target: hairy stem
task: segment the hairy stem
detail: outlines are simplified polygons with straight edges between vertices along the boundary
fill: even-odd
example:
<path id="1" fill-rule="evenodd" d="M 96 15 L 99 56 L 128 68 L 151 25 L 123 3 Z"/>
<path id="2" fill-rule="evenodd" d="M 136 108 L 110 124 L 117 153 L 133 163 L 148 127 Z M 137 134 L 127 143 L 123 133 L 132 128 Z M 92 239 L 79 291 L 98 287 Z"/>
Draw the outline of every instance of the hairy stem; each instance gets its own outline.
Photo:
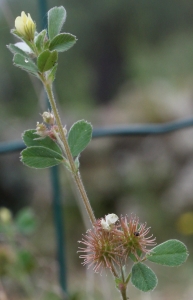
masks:
<path id="1" fill-rule="evenodd" d="M 128 281 L 129 281 L 128 277 L 125 281 L 125 277 L 123 267 L 121 267 L 121 273 L 122 283 L 119 284 L 119 289 L 123 300 L 127 300 L 128 298 L 126 293 Z"/>
<path id="2" fill-rule="evenodd" d="M 43 75 L 40 76 L 40 77 L 46 91 L 52 110 L 56 120 L 56 124 L 57 124 L 59 130 L 60 138 L 64 146 L 65 152 L 70 165 L 73 177 L 77 185 L 78 189 L 80 193 L 91 222 L 93 224 L 95 223 L 96 219 L 94 215 L 93 211 L 88 198 L 83 184 L 81 178 L 80 174 L 75 165 L 74 160 L 71 153 L 66 136 L 64 132 L 62 123 L 57 109 L 55 99 L 53 93 L 51 84 L 48 84 L 45 79 Z"/>
<path id="3" fill-rule="evenodd" d="M 111 271 L 112 273 L 115 278 L 118 278 L 118 275 L 116 270 L 112 262 Z"/>
<path id="4" fill-rule="evenodd" d="M 128 300 L 128 298 L 126 294 L 126 287 L 128 287 L 124 285 L 122 288 L 121 290 L 120 288 L 121 295 L 123 300 Z"/>
<path id="5" fill-rule="evenodd" d="M 127 282 L 125 282 L 124 272 L 123 271 L 122 267 L 120 268 L 121 270 L 121 274 L 120 278 L 119 276 L 116 269 L 115 268 L 112 262 L 111 271 L 115 279 L 117 289 L 118 289 L 121 295 L 122 300 L 127 300 L 129 299 L 126 294 L 127 286 Z M 117 281 L 118 279 L 118 283 Z"/>

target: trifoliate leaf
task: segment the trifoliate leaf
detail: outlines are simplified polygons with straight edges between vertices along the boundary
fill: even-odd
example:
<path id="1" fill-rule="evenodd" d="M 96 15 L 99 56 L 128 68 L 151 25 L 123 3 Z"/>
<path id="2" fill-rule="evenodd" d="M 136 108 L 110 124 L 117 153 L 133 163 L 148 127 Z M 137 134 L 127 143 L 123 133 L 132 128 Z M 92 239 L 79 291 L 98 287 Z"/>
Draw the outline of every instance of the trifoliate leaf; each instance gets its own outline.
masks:
<path id="1" fill-rule="evenodd" d="M 67 33 L 62 33 L 55 36 L 55 37 L 51 42 L 49 48 L 51 50 L 57 50 L 58 52 L 62 52 L 66 51 L 72 47 L 76 42 L 76 37 L 74 35 Z"/>
<path id="2" fill-rule="evenodd" d="M 27 58 L 19 53 L 18 53 L 14 55 L 13 61 L 14 65 L 15 65 L 20 68 L 36 76 L 37 76 L 38 70 L 38 69 L 35 63 L 29 58 Z"/>
<path id="3" fill-rule="evenodd" d="M 45 168 L 60 164 L 60 162 L 61 164 L 64 160 L 63 156 L 59 154 L 59 153 L 47 148 L 39 146 L 33 146 L 25 149 L 21 152 L 21 161 L 26 165 L 33 168 Z"/>
<path id="4" fill-rule="evenodd" d="M 45 44 L 45 40 L 47 32 L 45 29 L 41 31 L 35 38 L 35 43 L 38 50 L 39 51 L 45 50 L 44 49 Z"/>
<path id="5" fill-rule="evenodd" d="M 48 31 L 49 39 L 52 40 L 55 36 L 59 34 L 64 23 L 66 19 L 66 11 L 63 6 L 59 6 L 61 7 L 55 7 L 49 10 L 48 13 Z"/>
<path id="6" fill-rule="evenodd" d="M 177 240 L 173 239 L 165 242 L 159 245 L 158 245 L 152 249 L 150 254 L 147 255 L 147 259 L 152 262 L 163 265 L 168 266 L 178 266 L 184 263 L 186 260 L 188 256 L 188 251 L 186 246 L 181 242 Z"/>
<path id="7" fill-rule="evenodd" d="M 156 276 L 154 272 L 148 267 L 144 264 L 139 262 L 139 263 L 134 264 L 133 268 L 132 266 L 131 281 L 132 283 L 135 287 L 144 292 L 147 292 L 153 290 L 156 286 L 158 281 Z"/>
<path id="8" fill-rule="evenodd" d="M 19 54 L 27 58 L 28 60 L 29 56 L 28 53 L 25 52 L 15 44 L 10 44 L 6 46 L 8 47 L 7 48 L 14 54 Z M 26 46 L 28 47 L 27 44 Z M 19 44 L 18 42 L 17 44 Z"/>
<path id="9" fill-rule="evenodd" d="M 45 72 L 53 68 L 57 62 L 58 58 L 58 54 L 57 51 L 50 51 L 47 49 L 40 54 L 37 59 L 37 65 L 40 72 Z"/>
<path id="10" fill-rule="evenodd" d="M 86 147 L 90 141 L 92 137 L 92 125 L 84 120 L 82 120 L 73 124 L 68 134 L 68 141 L 72 156 L 76 156 L 82 152 Z"/>

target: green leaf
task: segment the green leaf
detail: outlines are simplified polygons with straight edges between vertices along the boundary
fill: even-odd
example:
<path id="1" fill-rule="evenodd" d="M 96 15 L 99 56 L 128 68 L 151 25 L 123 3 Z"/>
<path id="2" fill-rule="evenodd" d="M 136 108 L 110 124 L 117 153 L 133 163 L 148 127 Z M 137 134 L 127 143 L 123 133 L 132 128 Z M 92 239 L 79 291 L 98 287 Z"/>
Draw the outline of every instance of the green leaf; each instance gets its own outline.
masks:
<path id="1" fill-rule="evenodd" d="M 57 62 L 54 67 L 50 70 L 50 72 L 47 77 L 47 80 L 50 82 L 48 83 L 52 83 L 55 79 L 57 69 L 58 65 Z"/>
<path id="2" fill-rule="evenodd" d="M 57 51 L 52 51 L 52 52 L 47 49 L 40 54 L 37 59 L 37 65 L 40 72 L 45 72 L 53 68 L 55 65 L 58 59 L 58 55 Z"/>
<path id="3" fill-rule="evenodd" d="M 35 146 L 40 146 L 51 149 L 52 150 L 62 155 L 62 152 L 60 148 L 57 144 L 57 143 L 53 141 L 50 137 L 40 138 L 40 136 L 34 133 L 37 131 L 33 129 L 32 130 L 28 130 L 23 133 L 22 137 L 24 142 L 28 147 Z"/>
<path id="4" fill-rule="evenodd" d="M 132 252 L 131 254 L 130 252 L 129 257 L 133 262 L 137 262 L 138 260 L 134 254 Z M 142 251 L 139 249 L 137 249 L 137 254 L 139 258 L 142 254 Z"/>
<path id="5" fill-rule="evenodd" d="M 52 40 L 55 36 L 59 34 L 64 23 L 66 19 L 66 11 L 63 6 L 59 6 L 61 7 L 55 7 L 49 10 L 48 13 L 48 29 L 49 39 Z"/>
<path id="6" fill-rule="evenodd" d="M 16 221 L 15 219 L 16 225 L 21 233 L 28 234 L 30 234 L 34 232 L 37 227 L 37 221 L 34 213 L 32 209 L 30 208 L 25 208 L 21 210 L 20 210 L 16 217 Z"/>
<path id="7" fill-rule="evenodd" d="M 27 58 L 28 60 L 29 56 L 29 55 L 21 49 L 13 44 L 9 44 L 8 46 L 7 44 L 7 48 L 14 54 L 19 54 Z"/>
<path id="8" fill-rule="evenodd" d="M 57 50 L 58 52 L 62 52 L 66 51 L 72 47 L 76 42 L 76 37 L 74 35 L 67 33 L 62 33 L 55 36 L 55 37 L 51 42 L 49 48 L 51 50 Z"/>
<path id="9" fill-rule="evenodd" d="M 36 76 L 37 76 L 38 70 L 38 69 L 35 63 L 30 58 L 26 58 L 26 57 L 18 53 L 14 55 L 13 61 L 14 65 L 15 65 L 20 68 Z"/>
<path id="10" fill-rule="evenodd" d="M 77 172 L 78 171 L 80 166 L 79 157 L 78 155 L 74 161 Z"/>
<path id="11" fill-rule="evenodd" d="M 16 270 L 20 270 L 20 272 L 30 273 L 35 269 L 36 265 L 35 257 L 27 250 L 25 249 L 20 249 L 17 253 L 17 263 L 15 267 L 18 269 Z"/>
<path id="12" fill-rule="evenodd" d="M 121 278 L 115 277 L 115 284 L 117 289 L 119 290 L 120 289 L 120 285 L 123 284 L 123 280 Z"/>
<path id="13" fill-rule="evenodd" d="M 44 294 L 43 298 L 40 299 L 45 300 L 61 300 L 61 296 L 60 295 L 59 296 L 57 292 L 49 291 L 46 290 Z M 77 300 L 81 298 L 77 295 L 74 296 L 70 296 L 69 300 L 70 299 L 73 300 Z"/>
<path id="14" fill-rule="evenodd" d="M 12 29 L 11 32 L 12 34 L 18 38 L 19 38 L 26 43 L 29 47 L 30 48 L 31 48 L 33 52 L 33 42 L 31 42 L 25 38 L 20 34 L 18 33 L 16 29 Z"/>
<path id="15" fill-rule="evenodd" d="M 45 42 L 47 32 L 45 29 L 41 31 L 35 38 L 35 43 L 38 50 L 39 51 L 40 51 L 44 50 Z"/>
<path id="16" fill-rule="evenodd" d="M 47 148 L 39 146 L 33 146 L 25 149 L 21 152 L 21 161 L 26 165 L 33 168 L 45 168 L 49 167 L 62 163 L 64 160 L 63 156 L 56 152 Z"/>
<path id="17" fill-rule="evenodd" d="M 156 276 L 154 272 L 148 267 L 142 263 L 138 262 L 140 263 L 133 264 L 135 265 L 132 267 L 131 281 L 134 286 L 140 290 L 144 292 L 147 292 L 153 290 L 156 286 L 158 281 Z"/>
<path id="18" fill-rule="evenodd" d="M 92 137 L 92 128 L 91 124 L 85 121 L 84 119 L 73 124 L 68 134 L 68 141 L 72 156 L 76 156 L 82 152 L 86 147 L 90 141 Z"/>
<path id="19" fill-rule="evenodd" d="M 22 40 L 23 40 L 22 37 L 22 35 L 18 33 L 16 29 L 14 28 L 15 29 L 11 29 L 10 33 L 11 31 L 11 35 L 12 34 L 16 37 L 21 39 Z"/>
<path id="20" fill-rule="evenodd" d="M 148 260 L 155 263 L 167 266 L 178 266 L 184 263 L 186 260 L 188 256 L 188 251 L 186 246 L 181 242 L 177 240 L 173 239 L 165 242 L 157 246 L 152 249 L 150 254 L 146 256 Z"/>

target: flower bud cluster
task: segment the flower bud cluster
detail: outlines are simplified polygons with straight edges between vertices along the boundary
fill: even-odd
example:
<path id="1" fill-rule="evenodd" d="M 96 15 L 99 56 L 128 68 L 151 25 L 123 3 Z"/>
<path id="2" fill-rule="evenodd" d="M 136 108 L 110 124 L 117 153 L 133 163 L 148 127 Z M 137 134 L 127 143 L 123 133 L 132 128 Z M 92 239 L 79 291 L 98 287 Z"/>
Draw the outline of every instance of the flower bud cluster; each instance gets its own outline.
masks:
<path id="1" fill-rule="evenodd" d="M 57 140 L 57 137 L 59 133 L 59 129 L 57 125 L 55 123 L 55 119 L 54 114 L 48 111 L 43 113 L 42 116 L 44 123 L 41 123 L 37 122 L 36 129 L 36 130 L 35 134 L 39 135 L 42 139 L 43 138 L 47 136 L 48 136 L 55 141 Z M 63 128 L 65 136 L 67 133 L 67 131 L 65 127 Z"/>
<path id="2" fill-rule="evenodd" d="M 124 264 L 130 255 L 134 255 L 136 261 L 140 261 L 145 257 L 143 256 L 151 251 L 145 247 L 150 247 L 155 245 L 155 238 L 152 238 L 152 236 L 146 237 L 150 230 L 150 228 L 146 228 L 146 223 L 143 224 L 139 223 L 138 217 L 131 215 L 130 219 L 126 216 L 119 219 L 115 214 L 109 214 L 104 218 L 97 220 L 93 227 L 93 229 L 88 231 L 86 235 L 83 235 L 83 239 L 79 243 L 83 244 L 84 247 L 79 248 L 79 252 L 84 252 L 79 257 L 84 259 L 83 265 L 94 266 L 93 269 L 96 273 L 104 268 L 109 268 L 114 271 L 115 266 L 120 266 Z"/>
<path id="3" fill-rule="evenodd" d="M 58 126 L 55 123 L 55 118 L 53 113 L 49 112 L 44 112 L 42 115 L 42 116 L 44 123 L 41 123 L 37 122 L 36 129 L 36 130 L 35 134 L 39 135 L 42 138 L 49 136 L 51 139 L 56 140 L 57 140 L 57 136 L 56 136 L 59 132 Z M 65 131 L 66 131 L 65 127 L 64 130 Z"/>
<path id="4" fill-rule="evenodd" d="M 47 127 L 46 126 L 44 123 L 41 123 L 37 122 L 36 128 L 36 132 L 34 132 L 40 136 L 40 137 L 44 137 L 48 135 Z"/>
<path id="5" fill-rule="evenodd" d="M 49 112 L 44 112 L 42 115 L 43 121 L 48 124 L 50 125 L 54 125 L 55 123 L 55 118 L 53 114 Z"/>

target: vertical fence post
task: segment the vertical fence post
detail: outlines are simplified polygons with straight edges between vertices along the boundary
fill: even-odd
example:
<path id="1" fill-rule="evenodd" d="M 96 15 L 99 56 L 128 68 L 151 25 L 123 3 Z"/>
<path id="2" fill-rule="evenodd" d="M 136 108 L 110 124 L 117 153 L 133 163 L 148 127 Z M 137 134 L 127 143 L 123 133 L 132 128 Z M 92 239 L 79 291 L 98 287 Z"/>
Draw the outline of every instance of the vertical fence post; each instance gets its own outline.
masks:
<path id="1" fill-rule="evenodd" d="M 61 193 L 60 187 L 59 176 L 59 170 L 58 166 L 55 166 L 50 169 L 51 171 L 51 177 L 53 192 L 53 209 L 55 228 L 56 232 L 57 246 L 57 253 L 59 268 L 59 277 L 60 285 L 65 295 L 67 292 L 67 285 L 66 264 L 65 254 L 64 235 L 63 216 L 62 212 Z"/>
<path id="2" fill-rule="evenodd" d="M 42 29 L 47 28 L 47 16 L 46 16 L 48 8 L 47 7 L 47 0 L 39 0 L 39 8 L 40 14 L 39 12 L 40 17 L 40 21 L 41 29 L 44 30 Z"/>
<path id="3" fill-rule="evenodd" d="M 63 299 L 67 298 L 65 296 L 67 293 L 67 280 L 66 267 L 65 250 L 64 235 L 64 231 L 63 216 L 62 211 L 61 194 L 59 178 L 59 170 L 58 166 L 53 166 L 55 167 L 50 168 L 51 179 L 53 192 L 53 211 L 54 223 L 56 234 L 57 257 L 58 263 L 59 280 L 62 291 L 64 295 Z M 47 15 L 46 17 L 47 11 L 47 0 L 39 0 L 39 5 L 41 21 L 41 28 L 43 29 L 47 27 Z"/>

